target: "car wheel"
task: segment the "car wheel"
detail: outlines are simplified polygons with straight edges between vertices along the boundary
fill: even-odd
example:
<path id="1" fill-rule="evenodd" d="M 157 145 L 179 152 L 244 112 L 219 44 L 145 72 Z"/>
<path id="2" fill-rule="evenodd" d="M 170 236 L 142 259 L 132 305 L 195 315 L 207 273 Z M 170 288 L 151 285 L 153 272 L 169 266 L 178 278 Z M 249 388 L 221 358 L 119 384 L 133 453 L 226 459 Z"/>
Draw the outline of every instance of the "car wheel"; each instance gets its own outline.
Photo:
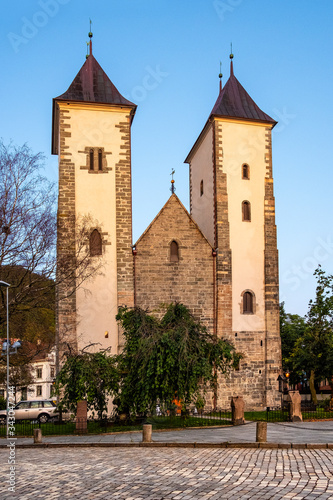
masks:
<path id="1" fill-rule="evenodd" d="M 38 418 L 39 422 L 41 423 L 45 423 L 49 420 L 49 416 L 46 414 L 41 414 Z"/>
<path id="2" fill-rule="evenodd" d="M 6 417 L 2 416 L 0 418 L 0 425 L 6 425 Z"/>

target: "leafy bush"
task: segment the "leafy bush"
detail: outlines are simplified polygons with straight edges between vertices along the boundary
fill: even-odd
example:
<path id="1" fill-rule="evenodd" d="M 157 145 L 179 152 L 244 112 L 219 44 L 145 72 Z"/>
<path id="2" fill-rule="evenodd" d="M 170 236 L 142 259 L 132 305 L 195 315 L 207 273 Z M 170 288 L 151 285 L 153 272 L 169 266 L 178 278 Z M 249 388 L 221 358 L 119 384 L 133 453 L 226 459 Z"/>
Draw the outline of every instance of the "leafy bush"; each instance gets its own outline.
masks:
<path id="1" fill-rule="evenodd" d="M 0 396 L 0 410 L 6 410 L 7 405 L 6 400 L 4 397 Z"/>

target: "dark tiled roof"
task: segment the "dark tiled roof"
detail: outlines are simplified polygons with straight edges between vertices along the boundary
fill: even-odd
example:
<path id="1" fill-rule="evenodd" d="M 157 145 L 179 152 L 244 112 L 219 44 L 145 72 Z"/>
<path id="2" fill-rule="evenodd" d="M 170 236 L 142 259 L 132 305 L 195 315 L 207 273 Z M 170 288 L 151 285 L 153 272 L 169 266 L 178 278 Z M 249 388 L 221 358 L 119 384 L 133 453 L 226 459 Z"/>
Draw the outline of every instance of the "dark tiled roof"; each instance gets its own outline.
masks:
<path id="1" fill-rule="evenodd" d="M 241 118 L 254 121 L 269 122 L 267 123 L 276 124 L 275 120 L 261 110 L 249 95 L 233 74 L 233 66 L 231 60 L 231 68 L 230 77 L 220 93 L 211 113 L 211 115 L 234 118 Z"/>
<path id="2" fill-rule="evenodd" d="M 63 94 L 56 98 L 56 100 L 102 103 L 107 104 L 111 104 L 136 108 L 136 105 L 124 98 L 113 84 L 101 67 L 93 55 L 89 55 L 79 72 L 74 79 L 67 91 Z"/>

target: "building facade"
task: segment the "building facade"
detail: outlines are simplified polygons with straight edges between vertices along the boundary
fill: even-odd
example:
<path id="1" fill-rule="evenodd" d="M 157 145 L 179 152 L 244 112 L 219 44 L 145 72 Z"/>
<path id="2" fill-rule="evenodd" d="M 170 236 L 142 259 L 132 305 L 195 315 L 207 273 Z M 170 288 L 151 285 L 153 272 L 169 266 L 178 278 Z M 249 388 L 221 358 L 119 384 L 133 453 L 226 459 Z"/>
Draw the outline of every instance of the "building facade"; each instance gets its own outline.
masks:
<path id="1" fill-rule="evenodd" d="M 110 347 L 113 355 L 121 350 L 122 336 L 115 319 L 118 307 L 137 305 L 159 314 L 161 306 L 176 301 L 181 302 L 217 336 L 231 341 L 244 356 L 237 371 L 220 380 L 216 403 L 220 407 L 228 407 L 232 396 L 243 395 L 247 408 L 260 408 L 279 404 L 278 377 L 281 371 L 281 352 L 279 328 L 278 266 L 273 186 L 271 133 L 276 122 L 259 108 L 235 77 L 231 56 L 230 77 L 223 87 L 203 129 L 186 159 L 190 170 L 190 214 L 174 193 L 137 242 L 132 244 L 131 145 L 131 124 L 137 107 L 124 98 L 114 86 L 93 56 L 90 44 L 90 54 L 67 91 L 53 100 L 53 153 L 59 156 L 58 259 L 74 263 L 78 240 L 77 232 L 82 218 L 86 217 L 90 224 L 83 246 L 92 259 L 104 261 L 102 271 L 78 286 L 75 280 L 65 280 L 59 290 L 57 318 L 58 340 L 68 342 L 77 350 L 94 343 L 96 349 Z"/>

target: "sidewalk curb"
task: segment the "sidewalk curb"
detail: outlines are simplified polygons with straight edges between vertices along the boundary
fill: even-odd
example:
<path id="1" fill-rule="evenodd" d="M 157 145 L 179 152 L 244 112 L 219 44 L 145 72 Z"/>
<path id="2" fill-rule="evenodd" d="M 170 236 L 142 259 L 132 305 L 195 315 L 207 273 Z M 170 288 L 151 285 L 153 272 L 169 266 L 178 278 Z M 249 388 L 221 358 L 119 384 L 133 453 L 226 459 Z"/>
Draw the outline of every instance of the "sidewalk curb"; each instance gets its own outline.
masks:
<path id="1" fill-rule="evenodd" d="M 16 444 L 15 448 L 25 449 L 26 448 L 30 449 L 33 448 L 81 448 L 86 447 L 103 448 L 107 447 L 114 448 L 196 448 L 200 449 L 204 448 L 221 449 L 236 449 L 234 448 L 243 449 L 315 449 L 333 449 L 333 443 L 271 443 L 267 442 L 263 443 L 254 442 L 236 443 L 223 442 L 219 443 L 185 443 L 173 442 L 169 443 L 163 442 L 152 442 L 150 443 L 138 442 L 136 443 L 50 443 L 28 444 Z M 8 445 L 0 445 L 0 449 L 6 449 Z"/>

